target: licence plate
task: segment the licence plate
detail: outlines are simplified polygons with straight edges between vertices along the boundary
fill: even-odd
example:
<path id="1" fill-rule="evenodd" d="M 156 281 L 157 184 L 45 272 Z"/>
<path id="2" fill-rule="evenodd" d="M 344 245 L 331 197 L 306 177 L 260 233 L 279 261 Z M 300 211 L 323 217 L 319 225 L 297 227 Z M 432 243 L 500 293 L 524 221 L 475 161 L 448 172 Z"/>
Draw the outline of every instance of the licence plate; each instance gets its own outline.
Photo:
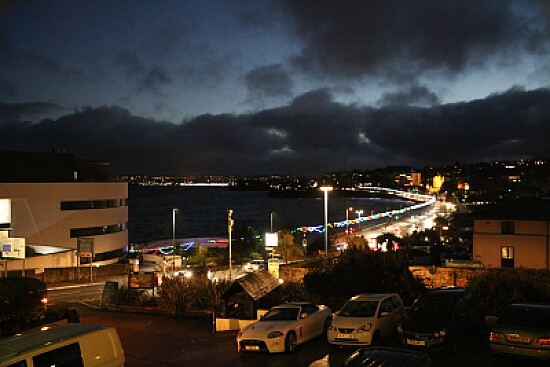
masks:
<path id="1" fill-rule="evenodd" d="M 246 345 L 244 346 L 245 350 L 260 350 L 260 347 L 256 345 Z"/>
<path id="2" fill-rule="evenodd" d="M 528 337 L 521 337 L 517 336 L 509 335 L 507 339 L 508 339 L 508 341 L 524 343 L 528 343 L 530 342 L 530 338 Z"/>
<path id="3" fill-rule="evenodd" d="M 419 340 L 407 339 L 407 344 L 412 345 L 423 346 L 425 345 L 425 341 L 421 340 Z"/>
<path id="4" fill-rule="evenodd" d="M 337 338 L 338 337 L 340 339 L 353 339 L 354 337 L 354 335 L 352 334 L 338 334 Z"/>

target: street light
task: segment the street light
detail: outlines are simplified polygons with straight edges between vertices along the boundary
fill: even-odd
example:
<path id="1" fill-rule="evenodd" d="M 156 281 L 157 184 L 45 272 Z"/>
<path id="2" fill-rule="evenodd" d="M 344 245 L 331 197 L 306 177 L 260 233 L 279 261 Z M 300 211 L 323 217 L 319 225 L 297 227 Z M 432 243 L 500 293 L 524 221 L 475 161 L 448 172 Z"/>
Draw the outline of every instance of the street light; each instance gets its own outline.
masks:
<path id="1" fill-rule="evenodd" d="M 176 230 L 176 214 L 179 213 L 179 209 L 177 208 L 173 208 L 172 211 L 172 229 L 173 249 L 173 255 L 172 259 L 173 267 L 173 271 L 175 271 L 175 262 L 176 242 L 175 238 Z"/>
<path id="2" fill-rule="evenodd" d="M 350 246 L 349 245 L 349 212 L 353 210 L 353 208 L 351 207 L 347 208 L 346 209 L 346 245 Z"/>
<path id="3" fill-rule="evenodd" d="M 333 190 L 333 187 L 329 186 L 323 186 L 319 189 L 324 192 L 324 221 L 325 226 L 324 230 L 325 234 L 325 257 L 329 258 L 328 257 L 328 192 Z"/>

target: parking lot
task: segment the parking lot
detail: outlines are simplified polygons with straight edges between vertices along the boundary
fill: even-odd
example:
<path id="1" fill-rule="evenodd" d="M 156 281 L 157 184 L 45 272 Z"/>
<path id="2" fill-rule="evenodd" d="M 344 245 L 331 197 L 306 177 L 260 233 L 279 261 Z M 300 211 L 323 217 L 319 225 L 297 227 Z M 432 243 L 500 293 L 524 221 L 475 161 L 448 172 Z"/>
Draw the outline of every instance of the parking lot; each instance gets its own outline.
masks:
<path id="1" fill-rule="evenodd" d="M 82 306 L 78 309 L 81 322 L 98 323 L 116 327 L 124 348 L 128 367 L 163 366 L 190 366 L 194 367 L 235 366 L 239 367 L 252 366 L 276 367 L 309 366 L 340 366 L 347 356 L 353 352 L 356 348 L 341 348 L 331 346 L 321 337 L 300 346 L 291 354 L 237 353 L 235 339 L 237 332 L 212 333 L 212 320 L 207 317 L 188 319 L 159 314 L 135 313 L 96 310 Z M 514 367 L 535 366 L 542 366 L 543 364 L 530 361 L 514 360 L 508 359 L 495 362 L 489 351 L 486 339 L 481 336 L 462 347 L 457 354 L 451 355 L 443 351 L 430 353 L 433 366 L 457 367 L 462 366 L 476 367 L 497 365 Z M 387 346 L 397 346 L 397 341 L 384 341 Z"/>

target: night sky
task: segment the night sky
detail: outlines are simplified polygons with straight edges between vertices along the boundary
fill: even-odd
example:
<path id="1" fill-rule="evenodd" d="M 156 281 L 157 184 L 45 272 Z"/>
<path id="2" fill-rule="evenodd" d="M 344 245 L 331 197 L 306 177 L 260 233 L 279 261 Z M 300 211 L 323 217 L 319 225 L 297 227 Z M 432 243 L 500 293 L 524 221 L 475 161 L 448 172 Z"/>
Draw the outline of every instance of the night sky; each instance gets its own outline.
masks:
<path id="1" fill-rule="evenodd" d="M 43 151 L 65 149 L 77 158 L 111 161 L 113 174 L 186 175 L 318 174 L 352 169 L 367 170 L 392 165 L 431 165 L 550 157 L 550 0 L 402 0 L 398 1 L 248 0 L 145 1 L 133 0 L 12 0 L 0 0 L 0 150 Z"/>

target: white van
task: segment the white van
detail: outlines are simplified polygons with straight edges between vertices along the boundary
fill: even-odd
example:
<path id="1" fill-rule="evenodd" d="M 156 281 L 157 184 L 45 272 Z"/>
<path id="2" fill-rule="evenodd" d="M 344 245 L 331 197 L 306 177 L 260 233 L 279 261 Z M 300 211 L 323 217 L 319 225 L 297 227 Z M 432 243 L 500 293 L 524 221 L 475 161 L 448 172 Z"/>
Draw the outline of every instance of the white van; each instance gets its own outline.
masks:
<path id="1" fill-rule="evenodd" d="M 98 366 L 105 367 L 119 367 L 124 366 L 125 358 L 121 343 L 115 328 L 103 325 L 80 323 L 69 323 L 65 324 L 53 324 L 29 330 L 15 335 L 0 339 L 0 367 L 94 367 Z"/>

